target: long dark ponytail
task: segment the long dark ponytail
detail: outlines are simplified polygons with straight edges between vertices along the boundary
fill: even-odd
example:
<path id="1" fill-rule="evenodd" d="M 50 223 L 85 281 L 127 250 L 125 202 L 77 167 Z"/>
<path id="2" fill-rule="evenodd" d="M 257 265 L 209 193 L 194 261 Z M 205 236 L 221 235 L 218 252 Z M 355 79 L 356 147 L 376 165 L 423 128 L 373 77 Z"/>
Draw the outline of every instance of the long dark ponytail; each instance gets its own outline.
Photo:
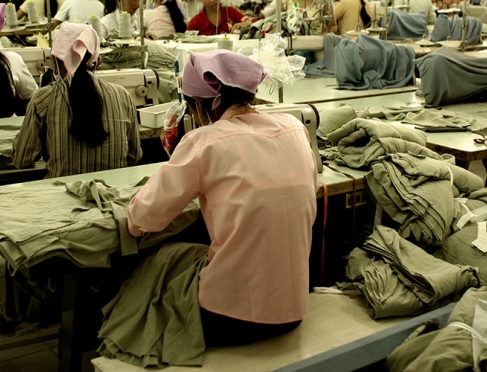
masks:
<path id="1" fill-rule="evenodd" d="M 90 53 L 86 53 L 80 65 L 72 78 L 71 85 L 68 90 L 69 98 L 72 114 L 72 122 L 70 128 L 70 134 L 80 142 L 86 142 L 89 146 L 94 147 L 99 145 L 110 135 L 104 128 L 102 118 L 103 102 L 101 96 L 97 90 L 91 74 L 87 71 L 86 63 L 91 56 Z"/>
<path id="2" fill-rule="evenodd" d="M 371 21 L 371 19 L 369 15 L 366 10 L 366 5 L 364 0 L 361 0 L 361 5 L 360 16 L 364 25 L 364 28 L 366 28 L 370 25 Z"/>
<path id="3" fill-rule="evenodd" d="M 14 84 L 9 61 L 5 55 L 0 52 L 0 89 L 2 92 L 2 98 L 0 106 L 0 117 L 11 117 L 15 112 L 15 108 L 16 104 L 15 95 Z"/>
<path id="4" fill-rule="evenodd" d="M 184 17 L 177 3 L 177 0 L 169 0 L 162 4 L 167 7 L 176 32 L 178 33 L 182 33 L 186 32 L 187 27 L 185 22 L 184 21 Z"/>

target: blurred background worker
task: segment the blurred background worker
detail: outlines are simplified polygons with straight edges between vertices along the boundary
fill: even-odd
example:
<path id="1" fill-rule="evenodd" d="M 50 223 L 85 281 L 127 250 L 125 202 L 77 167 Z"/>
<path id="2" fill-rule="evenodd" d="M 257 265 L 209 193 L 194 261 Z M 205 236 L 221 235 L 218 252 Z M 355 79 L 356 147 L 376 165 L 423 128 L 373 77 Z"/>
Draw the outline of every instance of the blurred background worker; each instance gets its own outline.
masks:
<path id="1" fill-rule="evenodd" d="M 55 65 L 55 81 L 37 91 L 29 103 L 21 129 L 13 144 L 12 160 L 17 168 L 29 168 L 42 157 L 46 163 L 47 178 L 91 172 L 123 167 L 137 163 L 142 155 L 135 105 L 130 95 L 122 86 L 113 84 L 97 79 L 93 72 L 99 64 L 100 40 L 91 25 L 66 22 L 62 24 L 54 39 L 51 52 Z"/>

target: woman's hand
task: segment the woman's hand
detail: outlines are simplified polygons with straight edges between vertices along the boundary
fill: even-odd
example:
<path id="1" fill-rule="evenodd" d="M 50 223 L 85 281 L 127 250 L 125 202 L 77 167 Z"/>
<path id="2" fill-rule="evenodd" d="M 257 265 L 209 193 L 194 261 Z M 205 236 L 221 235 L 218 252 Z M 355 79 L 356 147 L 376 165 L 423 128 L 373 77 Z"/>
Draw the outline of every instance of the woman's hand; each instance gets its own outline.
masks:
<path id="1" fill-rule="evenodd" d="M 248 18 L 244 21 L 239 23 L 236 23 L 232 26 L 230 31 L 233 33 L 236 29 L 237 30 L 245 29 L 251 26 L 252 22 L 250 18 Z"/>

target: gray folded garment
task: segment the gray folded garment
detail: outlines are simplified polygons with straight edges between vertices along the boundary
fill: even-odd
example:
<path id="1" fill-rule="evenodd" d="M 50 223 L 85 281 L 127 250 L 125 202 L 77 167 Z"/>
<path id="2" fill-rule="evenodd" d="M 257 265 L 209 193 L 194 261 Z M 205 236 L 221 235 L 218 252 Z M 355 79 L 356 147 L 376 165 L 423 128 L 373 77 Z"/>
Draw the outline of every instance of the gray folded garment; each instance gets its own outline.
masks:
<path id="1" fill-rule="evenodd" d="M 376 119 L 369 119 L 357 118 L 350 121 L 338 129 L 328 134 L 328 139 L 333 143 L 337 144 L 340 155 L 338 161 L 345 164 L 351 168 L 359 168 L 367 166 L 379 157 L 388 153 L 412 151 L 416 153 L 423 151 L 432 152 L 425 147 L 427 134 L 419 130 L 389 123 L 384 122 Z"/>
<path id="2" fill-rule="evenodd" d="M 414 73 L 414 64 L 413 60 L 415 55 L 414 49 L 410 46 L 396 45 L 390 42 L 377 39 L 363 35 L 359 35 L 355 41 L 344 39 L 340 43 L 335 49 L 336 60 L 335 65 L 336 70 L 335 73 L 337 83 L 341 89 L 359 90 L 397 88 L 405 86 L 411 81 Z"/>
<path id="3" fill-rule="evenodd" d="M 440 14 L 437 18 L 430 39 L 432 42 L 436 42 L 448 40 L 462 40 L 462 27 L 463 19 L 457 15 L 450 17 L 445 14 Z M 470 17 L 467 17 L 466 22 L 466 32 L 465 39 L 467 45 L 474 45 L 481 42 L 482 34 L 482 22 L 478 19 Z"/>
<path id="4" fill-rule="evenodd" d="M 395 221 L 400 224 L 398 231 L 405 238 L 412 237 L 417 241 L 439 246 L 450 235 L 455 231 L 455 225 L 458 220 L 465 212 L 458 201 L 453 199 L 463 193 L 469 193 L 484 187 L 482 179 L 469 171 L 441 159 L 439 154 L 436 159 L 409 153 L 392 153 L 377 160 L 371 166 L 371 171 L 365 175 L 368 188 L 385 212 Z"/>
<path id="5" fill-rule="evenodd" d="M 387 35 L 389 40 L 401 40 L 408 39 L 417 40 L 422 39 L 423 35 L 428 34 L 426 12 L 414 13 L 410 14 L 398 9 L 391 9 L 389 12 L 389 21 Z"/>
<path id="6" fill-rule="evenodd" d="M 392 352 L 386 360 L 386 366 L 389 372 L 444 371 L 463 371 L 470 370 L 474 365 L 472 350 L 472 334 L 465 329 L 451 326 L 447 326 L 440 330 L 409 338 Z M 455 322 L 461 322 L 471 326 L 475 315 L 475 307 L 478 300 L 487 301 L 487 286 L 479 288 L 469 288 L 454 308 L 448 320 L 448 324 Z M 481 370 L 485 372 L 485 355 L 481 355 Z"/>
<path id="7" fill-rule="evenodd" d="M 421 79 L 421 89 L 425 99 L 425 105 L 433 107 L 446 104 L 467 98 L 486 89 L 487 89 L 487 58 L 483 58 L 466 55 L 447 47 L 442 47 L 435 52 L 415 60 L 415 62 L 419 70 Z"/>
<path id="8" fill-rule="evenodd" d="M 341 127 L 348 122 L 356 117 L 357 115 L 353 106 L 349 105 L 345 105 L 334 109 L 325 110 L 320 112 L 320 123 L 318 129 L 323 136 L 326 136 L 333 131 Z"/>
<path id="9" fill-rule="evenodd" d="M 364 244 L 364 249 L 380 256 L 393 268 L 400 282 L 405 285 L 407 289 L 414 293 L 419 300 L 426 305 L 431 306 L 436 304 L 441 300 L 451 295 L 462 293 L 469 287 L 479 287 L 478 271 L 470 266 L 461 266 L 453 265 L 436 258 L 411 242 L 400 237 L 396 230 L 384 226 L 378 225 Z"/>

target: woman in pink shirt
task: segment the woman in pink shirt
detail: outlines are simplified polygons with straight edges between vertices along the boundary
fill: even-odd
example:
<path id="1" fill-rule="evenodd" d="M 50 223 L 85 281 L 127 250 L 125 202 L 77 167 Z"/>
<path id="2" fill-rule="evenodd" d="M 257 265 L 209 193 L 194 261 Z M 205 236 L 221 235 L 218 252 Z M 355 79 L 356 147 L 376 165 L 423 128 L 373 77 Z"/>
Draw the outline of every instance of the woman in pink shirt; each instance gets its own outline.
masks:
<path id="1" fill-rule="evenodd" d="M 128 214 L 128 227 L 132 235 L 141 236 L 148 232 L 161 231 L 184 209 L 193 198 L 198 197 L 202 214 L 211 239 L 208 256 L 208 263 L 199 274 L 198 298 L 206 345 L 226 345 L 247 343 L 281 334 L 297 327 L 308 311 L 309 272 L 308 261 L 311 246 L 312 226 L 316 216 L 317 168 L 305 126 L 292 115 L 260 113 L 251 104 L 257 89 L 265 76 L 262 65 L 242 55 L 224 50 L 192 54 L 185 67 L 182 88 L 189 108 L 200 128 L 185 134 L 175 149 L 169 161 L 153 174 L 146 184 L 130 203 Z"/>

